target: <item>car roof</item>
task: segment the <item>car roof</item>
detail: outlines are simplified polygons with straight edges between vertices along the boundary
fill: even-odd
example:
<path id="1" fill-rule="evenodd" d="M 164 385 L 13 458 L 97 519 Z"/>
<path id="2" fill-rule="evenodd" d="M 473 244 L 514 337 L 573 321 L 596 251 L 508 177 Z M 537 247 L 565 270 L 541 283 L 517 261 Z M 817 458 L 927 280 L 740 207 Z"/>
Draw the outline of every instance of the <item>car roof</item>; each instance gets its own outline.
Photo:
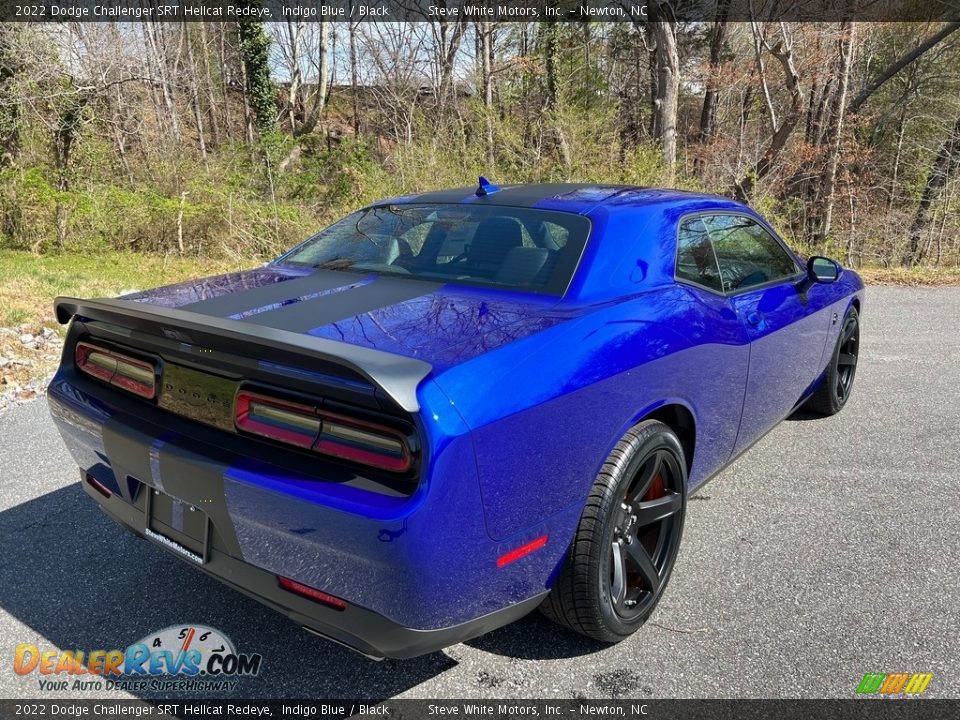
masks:
<path id="1" fill-rule="evenodd" d="M 677 206 L 712 204 L 729 207 L 745 207 L 728 198 L 674 189 L 642 187 L 629 185 L 573 183 L 555 183 L 547 184 L 529 183 L 500 186 L 500 190 L 481 196 L 476 195 L 476 187 L 464 187 L 407 195 L 376 203 L 376 205 L 397 204 L 477 204 L 510 207 L 525 207 L 554 210 L 582 214 L 587 214 L 600 207 L 611 209 L 622 208 L 635 208 L 656 204 L 665 204 Z"/>

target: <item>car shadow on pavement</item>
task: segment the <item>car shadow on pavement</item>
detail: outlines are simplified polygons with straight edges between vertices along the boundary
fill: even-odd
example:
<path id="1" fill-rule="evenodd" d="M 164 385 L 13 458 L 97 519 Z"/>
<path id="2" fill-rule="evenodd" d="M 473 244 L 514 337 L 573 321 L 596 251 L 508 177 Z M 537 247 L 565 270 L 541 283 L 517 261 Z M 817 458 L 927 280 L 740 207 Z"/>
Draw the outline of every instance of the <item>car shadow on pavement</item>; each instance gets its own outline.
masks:
<path id="1" fill-rule="evenodd" d="M 585 656 L 602 650 L 610 646 L 589 639 L 557 625 L 536 611 L 521 620 L 469 641 L 465 644 L 480 650 L 507 657 L 534 660 L 558 659 Z"/>
<path id="2" fill-rule="evenodd" d="M 192 623 L 210 626 L 224 633 L 241 653 L 260 653 L 263 657 L 260 675 L 242 679 L 232 696 L 251 698 L 329 698 L 386 699 L 456 666 L 456 662 L 441 652 L 411 660 L 374 662 L 335 644 L 309 634 L 284 617 L 181 562 L 148 541 L 137 538 L 105 517 L 76 483 L 0 512 L 0 606 L 3 612 L 43 636 L 40 650 L 56 648 L 75 650 L 123 649 L 150 633 L 175 625 Z M 4 627 L 0 651 L 12 659 L 15 645 L 35 640 L 13 633 L 10 618 L 0 620 Z M 10 690 L 22 696 L 39 696 L 36 671 L 24 677 L 7 675 L 21 686 Z M 170 697 L 178 694 L 142 692 L 138 697 Z"/>
<path id="3" fill-rule="evenodd" d="M 825 417 L 823 415 L 800 408 L 787 417 L 786 420 L 793 422 L 798 421 L 800 422 L 816 420 L 821 420 Z"/>

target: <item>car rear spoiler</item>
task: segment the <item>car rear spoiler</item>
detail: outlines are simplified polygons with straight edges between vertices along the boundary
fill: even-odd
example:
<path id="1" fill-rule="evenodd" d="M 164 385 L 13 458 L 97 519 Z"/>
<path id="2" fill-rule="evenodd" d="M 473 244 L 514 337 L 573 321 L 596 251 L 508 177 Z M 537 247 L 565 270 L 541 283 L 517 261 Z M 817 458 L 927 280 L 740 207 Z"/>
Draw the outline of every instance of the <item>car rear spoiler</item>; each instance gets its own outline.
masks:
<path id="1" fill-rule="evenodd" d="M 59 296 L 54 302 L 58 323 L 67 324 L 74 316 L 114 324 L 131 329 L 156 333 L 157 329 L 167 337 L 190 343 L 190 333 L 206 334 L 238 344 L 247 353 L 251 350 L 267 358 L 270 351 L 282 350 L 309 356 L 339 365 L 359 374 L 381 389 L 405 411 L 413 413 L 420 410 L 416 392 L 419 383 L 432 371 L 432 366 L 424 361 L 367 348 L 236 320 L 225 319 L 180 309 L 163 307 L 121 299 L 81 299 Z"/>

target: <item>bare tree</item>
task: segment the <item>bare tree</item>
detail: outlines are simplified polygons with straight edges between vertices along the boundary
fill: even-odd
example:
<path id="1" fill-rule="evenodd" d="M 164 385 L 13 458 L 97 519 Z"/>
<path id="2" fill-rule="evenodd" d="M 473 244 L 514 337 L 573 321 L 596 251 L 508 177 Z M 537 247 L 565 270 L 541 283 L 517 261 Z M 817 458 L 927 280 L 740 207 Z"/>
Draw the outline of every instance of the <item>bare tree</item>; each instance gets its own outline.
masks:
<path id="1" fill-rule="evenodd" d="M 488 20 L 476 22 L 477 45 L 480 57 L 480 72 L 483 102 L 485 113 L 485 156 L 487 165 L 492 171 L 496 161 L 494 142 L 493 117 L 493 93 L 494 53 L 495 38 L 494 33 L 495 23 Z"/>
<path id="2" fill-rule="evenodd" d="M 175 101 L 175 90 L 170 78 L 172 63 L 174 74 L 176 70 L 175 65 L 167 55 L 167 30 L 162 23 L 144 22 L 142 26 L 147 47 L 146 60 L 148 69 L 146 74 L 156 77 L 155 87 L 158 87 L 163 104 L 163 110 L 158 110 L 158 117 L 163 117 L 165 122 L 163 124 L 174 140 L 179 141 L 181 136 L 180 123 Z"/>
<path id="3" fill-rule="evenodd" d="M 719 78 L 722 68 L 722 54 L 728 31 L 727 17 L 731 0 L 720 0 L 717 6 L 716 17 L 712 30 L 708 74 L 700 118 L 698 141 L 702 144 L 709 143 L 714 133 L 716 124 L 716 111 L 719 93 Z"/>
<path id="4" fill-rule="evenodd" d="M 321 118 L 328 98 L 330 78 L 330 51 L 331 23 L 326 21 L 310 22 L 288 18 L 284 24 L 273 26 L 273 40 L 280 53 L 282 71 L 289 77 L 285 113 L 291 132 L 296 136 L 305 135 L 313 132 Z"/>
<path id="5" fill-rule="evenodd" d="M 960 22 L 946 23 L 942 29 L 922 42 L 915 48 L 905 53 L 873 77 L 867 84 L 849 103 L 846 111 L 852 114 L 858 113 L 865 102 L 886 82 L 925 53 L 958 30 L 960 30 Z"/>
<path id="6" fill-rule="evenodd" d="M 8 167 L 14 163 L 19 153 L 20 145 L 20 134 L 21 112 L 17 97 L 16 87 L 23 68 L 23 62 L 20 56 L 23 30 L 21 25 L 10 23 L 0 23 L 0 168 Z"/>
<path id="7" fill-rule="evenodd" d="M 815 244 L 823 244 L 830 233 L 835 199 L 834 195 L 846 109 L 846 100 L 854 49 L 856 24 L 847 20 L 841 24 L 838 42 L 837 85 L 831 104 L 829 127 L 826 134 L 829 144 L 827 159 L 820 177 L 820 184 L 817 196 L 819 207 L 815 207 L 814 215 L 818 220 L 812 234 L 812 239 Z"/>
<path id="8" fill-rule="evenodd" d="M 659 141 L 663 162 L 667 170 L 667 179 L 672 184 L 674 178 L 677 147 L 677 114 L 679 98 L 679 82 L 680 78 L 676 31 L 676 22 L 673 9 L 668 1 L 655 1 L 649 5 L 650 26 L 655 46 L 657 89 L 655 104 L 655 139 Z"/>
<path id="9" fill-rule="evenodd" d="M 794 62 L 792 37 L 785 23 L 779 23 L 780 39 L 772 46 L 766 38 L 766 25 L 753 22 L 751 27 L 755 44 L 755 57 L 769 120 L 773 131 L 766 149 L 748 173 L 734 183 L 734 195 L 743 202 L 748 200 L 757 182 L 765 177 L 772 169 L 803 114 L 803 94 L 799 75 Z M 789 99 L 781 118 L 774 104 L 767 80 L 764 59 L 764 52 L 770 53 L 781 65 Z"/>
<path id="10" fill-rule="evenodd" d="M 200 91 L 198 86 L 200 74 L 195 59 L 192 40 L 189 31 L 189 24 L 183 23 L 182 28 L 183 42 L 187 48 L 188 66 L 186 77 L 190 103 L 197 135 L 198 146 L 203 162 L 207 163 L 207 149 L 203 116 L 200 105 Z"/>
<path id="11" fill-rule="evenodd" d="M 940 146 L 935 156 L 924 186 L 919 203 L 910 228 L 907 248 L 901 263 L 906 267 L 910 267 L 922 259 L 920 240 L 928 227 L 933 204 L 960 162 L 960 117 L 958 117 Z"/>

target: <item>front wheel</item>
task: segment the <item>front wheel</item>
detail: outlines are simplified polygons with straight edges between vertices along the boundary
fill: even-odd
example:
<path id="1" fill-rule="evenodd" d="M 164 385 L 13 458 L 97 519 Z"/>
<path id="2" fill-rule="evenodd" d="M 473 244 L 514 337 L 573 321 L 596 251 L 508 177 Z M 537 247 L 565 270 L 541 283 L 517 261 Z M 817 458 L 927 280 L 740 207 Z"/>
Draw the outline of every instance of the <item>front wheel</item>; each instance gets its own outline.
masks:
<path id="1" fill-rule="evenodd" d="M 550 594 L 540 608 L 548 618 L 586 636 L 604 642 L 618 642 L 635 632 L 648 618 L 658 602 L 671 575 L 681 540 L 686 500 L 686 466 L 682 447 L 675 433 L 666 424 L 651 420 L 639 423 L 623 437 L 604 464 L 592 488 L 567 559 Z"/>
<path id="2" fill-rule="evenodd" d="M 844 406 L 852 393 L 859 352 L 859 316 L 855 307 L 849 307 L 840 334 L 825 375 L 820 385 L 805 405 L 807 409 L 826 416 L 837 414 Z"/>

